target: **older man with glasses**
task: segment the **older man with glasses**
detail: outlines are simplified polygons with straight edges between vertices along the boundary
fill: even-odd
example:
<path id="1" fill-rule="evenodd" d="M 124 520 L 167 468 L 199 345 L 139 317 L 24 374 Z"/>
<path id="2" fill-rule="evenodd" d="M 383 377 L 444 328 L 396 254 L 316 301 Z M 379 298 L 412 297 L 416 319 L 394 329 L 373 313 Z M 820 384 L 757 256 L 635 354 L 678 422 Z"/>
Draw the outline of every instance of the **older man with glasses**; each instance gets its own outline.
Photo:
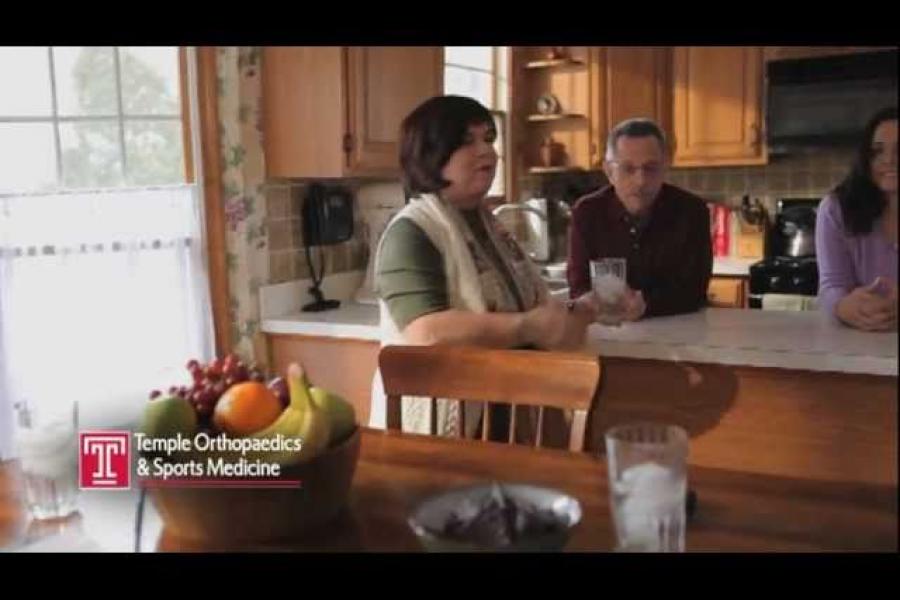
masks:
<path id="1" fill-rule="evenodd" d="M 576 298 L 591 290 L 590 261 L 602 258 L 624 258 L 627 262 L 627 285 L 624 318 L 632 321 L 649 316 L 669 315 L 696 311 L 705 304 L 707 288 L 712 270 L 712 255 L 709 212 L 704 201 L 694 194 L 664 182 L 668 161 L 668 151 L 664 134 L 657 124 L 648 119 L 629 119 L 618 124 L 608 135 L 604 169 L 611 184 L 580 199 L 574 207 L 570 232 L 567 274 L 571 297 Z"/>

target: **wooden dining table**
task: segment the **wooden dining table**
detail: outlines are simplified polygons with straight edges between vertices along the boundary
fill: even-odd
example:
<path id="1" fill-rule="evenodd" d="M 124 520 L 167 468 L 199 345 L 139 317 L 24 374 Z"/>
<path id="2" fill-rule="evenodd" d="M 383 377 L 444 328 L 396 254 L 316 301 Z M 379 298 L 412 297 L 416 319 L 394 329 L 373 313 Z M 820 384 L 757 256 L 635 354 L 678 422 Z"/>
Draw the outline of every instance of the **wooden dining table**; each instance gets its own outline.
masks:
<path id="1" fill-rule="evenodd" d="M 143 551 L 239 551 L 276 550 L 378 552 L 417 552 L 423 550 L 406 520 L 417 505 L 430 496 L 455 487 L 492 481 L 525 483 L 553 488 L 577 498 L 584 515 L 571 534 L 566 552 L 611 552 L 615 546 L 605 457 L 599 455 L 363 429 L 359 459 L 348 504 L 341 514 L 326 526 L 296 542 L 248 546 L 227 546 L 177 539 L 168 533 L 150 501 L 145 506 L 142 529 Z M 698 501 L 686 529 L 687 552 L 763 552 L 898 551 L 898 494 L 896 486 L 782 477 L 689 465 L 688 482 Z M 96 542 L 97 550 L 131 551 L 133 547 L 137 489 L 120 495 L 107 491 L 81 491 L 80 513 L 60 523 L 29 522 L 23 505 L 21 481 L 15 461 L 0 464 L 0 551 L 21 548 L 37 543 L 53 549 L 54 538 L 72 530 Z"/>

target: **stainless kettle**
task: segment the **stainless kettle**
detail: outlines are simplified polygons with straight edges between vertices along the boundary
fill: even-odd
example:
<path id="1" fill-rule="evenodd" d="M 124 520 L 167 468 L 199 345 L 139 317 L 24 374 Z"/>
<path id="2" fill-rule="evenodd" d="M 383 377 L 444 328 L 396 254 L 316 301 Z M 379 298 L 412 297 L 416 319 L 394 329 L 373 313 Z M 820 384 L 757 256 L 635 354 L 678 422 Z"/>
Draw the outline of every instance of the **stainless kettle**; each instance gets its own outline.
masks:
<path id="1" fill-rule="evenodd" d="M 781 241 L 781 255 L 791 257 L 802 257 L 815 256 L 815 235 L 816 207 L 797 206 L 795 207 L 785 208 L 778 214 L 776 228 Z"/>

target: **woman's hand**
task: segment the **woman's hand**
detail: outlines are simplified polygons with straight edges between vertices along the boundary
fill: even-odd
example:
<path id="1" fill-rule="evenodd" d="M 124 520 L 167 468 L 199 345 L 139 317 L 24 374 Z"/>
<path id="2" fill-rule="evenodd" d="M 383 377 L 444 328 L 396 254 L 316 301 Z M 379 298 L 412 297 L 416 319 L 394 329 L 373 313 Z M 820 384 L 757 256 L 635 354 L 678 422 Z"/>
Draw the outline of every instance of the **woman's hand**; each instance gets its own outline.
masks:
<path id="1" fill-rule="evenodd" d="M 858 287 L 838 302 L 836 309 L 837 317 L 843 322 L 853 327 L 867 331 L 889 331 L 897 329 L 897 285 L 879 276 L 873 283 L 867 286 Z"/>
<path id="2" fill-rule="evenodd" d="M 523 314 L 521 333 L 522 344 L 549 350 L 562 349 L 575 349 L 581 347 L 584 343 L 587 326 L 595 319 L 595 313 L 588 300 L 583 297 L 571 303 L 571 309 L 564 303 L 552 298 L 545 303 Z"/>

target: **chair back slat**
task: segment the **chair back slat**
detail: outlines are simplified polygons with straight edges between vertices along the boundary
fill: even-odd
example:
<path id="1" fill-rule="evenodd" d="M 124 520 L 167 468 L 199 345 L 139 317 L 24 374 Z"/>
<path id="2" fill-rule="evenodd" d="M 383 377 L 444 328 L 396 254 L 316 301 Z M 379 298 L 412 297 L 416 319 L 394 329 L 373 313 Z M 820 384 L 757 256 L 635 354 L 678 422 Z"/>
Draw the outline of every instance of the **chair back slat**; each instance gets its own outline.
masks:
<path id="1" fill-rule="evenodd" d="M 481 439 L 486 441 L 490 438 L 492 403 L 511 405 L 509 441 L 515 443 L 517 406 L 538 407 L 536 446 L 540 446 L 544 438 L 543 431 L 545 408 L 563 409 L 572 415 L 569 436 L 569 449 L 583 449 L 588 414 L 601 380 L 600 358 L 584 354 L 530 350 L 501 350 L 459 346 L 386 346 L 380 350 L 379 365 L 387 399 L 387 426 L 391 429 L 401 429 L 400 397 L 405 396 L 427 397 L 431 399 L 431 432 L 437 433 L 437 398 L 456 399 L 483 403 Z M 465 425 L 465 402 L 460 402 L 460 435 Z"/>

